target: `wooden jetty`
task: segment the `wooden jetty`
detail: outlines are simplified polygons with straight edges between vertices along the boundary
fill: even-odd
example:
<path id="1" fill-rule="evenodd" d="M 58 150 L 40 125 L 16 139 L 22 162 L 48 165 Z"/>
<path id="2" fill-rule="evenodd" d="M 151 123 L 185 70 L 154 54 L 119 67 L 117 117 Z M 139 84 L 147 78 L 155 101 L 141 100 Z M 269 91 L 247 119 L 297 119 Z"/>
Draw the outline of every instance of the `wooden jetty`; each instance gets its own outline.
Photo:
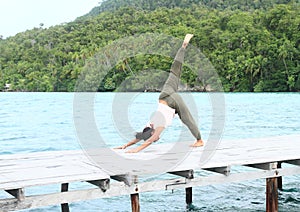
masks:
<path id="1" fill-rule="evenodd" d="M 186 189 L 186 204 L 192 204 L 192 187 L 194 187 L 259 179 L 266 179 L 266 211 L 271 212 L 278 211 L 278 189 L 282 175 L 300 175 L 300 135 L 290 135 L 268 138 L 233 140 L 225 140 L 220 143 L 209 161 L 203 164 L 198 162 L 205 148 L 193 148 L 186 157 L 172 169 L 167 171 L 170 175 L 170 179 L 143 181 L 143 171 L 135 170 L 134 167 L 128 168 L 112 174 L 104 171 L 95 164 L 91 158 L 82 151 L 64 151 L 9 155 L 0 155 L 0 189 L 10 194 L 6 198 L 0 199 L 0 205 L 1 211 L 14 211 L 24 209 L 35 208 L 52 205 L 61 205 L 62 211 L 69 211 L 68 203 L 124 195 L 131 196 L 132 212 L 140 211 L 139 194 L 145 192 L 179 189 Z M 161 154 L 161 149 L 165 149 L 169 144 L 153 144 L 141 153 L 133 154 L 126 154 L 119 150 L 119 154 L 130 158 L 135 157 L 143 159 Z M 25 190 L 31 187 L 36 187 L 59 184 L 61 188 L 59 192 L 38 194 L 34 195 L 27 195 Z M 94 185 L 94 187 L 83 189 L 68 190 L 69 185 L 76 182 L 87 182 Z M 246 168 L 235 172 L 234 166 L 241 166 Z M 175 156 L 169 155 L 170 159 Z"/>

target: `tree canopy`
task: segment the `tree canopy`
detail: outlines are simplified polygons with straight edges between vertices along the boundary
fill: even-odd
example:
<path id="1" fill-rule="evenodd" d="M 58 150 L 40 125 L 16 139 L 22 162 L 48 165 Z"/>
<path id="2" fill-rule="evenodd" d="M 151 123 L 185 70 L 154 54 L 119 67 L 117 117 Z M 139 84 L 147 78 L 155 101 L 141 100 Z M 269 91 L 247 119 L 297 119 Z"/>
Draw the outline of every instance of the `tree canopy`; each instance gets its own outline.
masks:
<path id="1" fill-rule="evenodd" d="M 41 25 L 35 28 L 5 39 L 0 38 L 0 89 L 7 84 L 11 84 L 11 89 L 18 91 L 74 91 L 78 78 L 86 66 L 93 63 L 92 59 L 96 53 L 102 50 L 116 40 L 145 33 L 159 33 L 178 38 L 183 38 L 186 33 L 194 33 L 191 44 L 199 49 L 209 60 L 217 72 L 225 91 L 300 91 L 300 70 L 299 66 L 300 56 L 300 12 L 299 1 L 275 0 L 254 1 L 242 0 L 192 0 L 178 1 L 130 0 L 126 1 L 116 0 L 111 0 L 104 2 L 89 13 L 72 22 L 46 28 Z M 122 83 L 126 87 L 130 83 L 131 90 L 155 90 L 160 88 L 155 85 L 147 85 L 146 80 L 153 79 L 158 82 L 162 79 L 153 72 L 147 77 L 141 73 L 135 80 L 131 76 L 144 70 L 168 70 L 173 58 L 156 55 L 145 54 L 126 58 L 116 63 L 95 86 L 98 91 L 116 91 Z M 205 90 L 205 83 L 198 78 L 189 67 L 185 66 L 182 78 L 187 84 L 189 89 Z"/>

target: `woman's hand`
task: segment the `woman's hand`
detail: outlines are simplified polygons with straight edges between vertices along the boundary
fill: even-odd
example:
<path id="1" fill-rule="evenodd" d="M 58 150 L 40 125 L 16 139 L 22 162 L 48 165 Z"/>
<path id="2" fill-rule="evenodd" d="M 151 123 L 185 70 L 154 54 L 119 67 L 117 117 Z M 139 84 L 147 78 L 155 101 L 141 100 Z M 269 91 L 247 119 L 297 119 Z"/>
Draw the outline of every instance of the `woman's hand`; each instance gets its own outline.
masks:
<path id="1" fill-rule="evenodd" d="M 136 153 L 140 151 L 140 149 L 139 151 L 136 147 L 135 149 L 131 149 L 125 152 L 128 153 Z"/>
<path id="2" fill-rule="evenodd" d="M 113 149 L 125 149 L 130 146 L 135 144 L 141 140 L 142 139 L 138 139 L 136 138 L 132 140 L 128 143 L 123 145 L 123 146 L 116 147 Z"/>
<path id="3" fill-rule="evenodd" d="M 125 144 L 125 145 L 113 148 L 114 149 L 126 149 L 127 148 L 127 144 Z"/>

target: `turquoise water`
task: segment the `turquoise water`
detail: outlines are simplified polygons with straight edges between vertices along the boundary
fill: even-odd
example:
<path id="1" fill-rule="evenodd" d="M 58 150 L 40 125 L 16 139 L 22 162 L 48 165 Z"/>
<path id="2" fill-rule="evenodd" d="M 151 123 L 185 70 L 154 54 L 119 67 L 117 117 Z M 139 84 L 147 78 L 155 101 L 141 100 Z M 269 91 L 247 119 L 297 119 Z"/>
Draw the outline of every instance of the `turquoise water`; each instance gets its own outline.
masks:
<path id="1" fill-rule="evenodd" d="M 74 93 L 0 93 L 0 100 L 1 104 L 0 111 L 0 154 L 11 154 L 58 150 L 72 150 L 82 148 L 77 138 L 73 120 L 73 105 Z M 296 134 L 300 134 L 300 93 L 261 93 L 257 94 L 247 93 L 227 93 L 225 97 L 225 104 L 224 111 L 226 119 L 222 139 L 237 139 Z M 191 211 L 265 211 L 265 180 L 260 180 L 222 185 L 194 188 L 193 193 L 194 209 Z M 125 94 L 103 93 L 96 93 L 95 98 L 94 113 L 99 132 L 108 146 L 112 147 L 124 143 L 133 132 L 121 136 L 118 127 L 122 124 L 117 117 L 112 115 L 120 105 L 116 102 L 121 98 L 130 98 Z M 186 211 L 184 190 L 174 190 L 173 193 L 169 191 L 144 193 L 140 195 L 140 202 L 142 211 Z M 148 120 L 149 116 L 156 108 L 158 93 L 129 94 L 134 96 L 126 107 L 129 115 L 127 124 L 136 130 L 140 130 Z M 130 198 L 126 196 L 104 199 L 69 204 L 72 211 L 130 211 Z M 284 177 L 284 190 L 279 193 L 279 211 L 300 211 L 300 176 Z M 204 140 L 209 135 L 212 124 L 213 114 L 209 95 L 204 93 L 194 93 L 189 95 L 192 97 L 198 113 L 197 117 Z M 178 118 L 173 121 L 173 125 L 165 133 L 159 142 L 172 142 L 169 138 L 179 133 L 181 129 L 181 123 Z M 41 188 L 34 188 L 27 190 L 28 195 L 48 191 L 58 191 L 60 185 Z M 44 208 L 29 210 L 32 211 L 60 211 L 60 206 L 53 206 Z M 88 185 L 75 183 L 70 188 L 84 187 Z M 6 196 L 5 192 L 0 192 L 0 197 Z"/>

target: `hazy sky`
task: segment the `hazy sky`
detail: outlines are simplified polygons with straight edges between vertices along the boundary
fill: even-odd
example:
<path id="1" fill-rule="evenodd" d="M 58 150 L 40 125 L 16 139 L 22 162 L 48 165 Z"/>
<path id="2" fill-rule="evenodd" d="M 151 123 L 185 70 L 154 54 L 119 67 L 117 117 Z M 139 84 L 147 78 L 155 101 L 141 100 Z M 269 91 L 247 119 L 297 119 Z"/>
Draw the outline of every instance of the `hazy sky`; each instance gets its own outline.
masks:
<path id="1" fill-rule="evenodd" d="M 42 22 L 46 28 L 55 25 L 75 20 L 78 17 L 83 15 L 87 13 L 94 7 L 99 5 L 100 0 L 0 0 L 0 34 L 5 38 L 27 30 L 35 27 L 39 27 Z"/>

